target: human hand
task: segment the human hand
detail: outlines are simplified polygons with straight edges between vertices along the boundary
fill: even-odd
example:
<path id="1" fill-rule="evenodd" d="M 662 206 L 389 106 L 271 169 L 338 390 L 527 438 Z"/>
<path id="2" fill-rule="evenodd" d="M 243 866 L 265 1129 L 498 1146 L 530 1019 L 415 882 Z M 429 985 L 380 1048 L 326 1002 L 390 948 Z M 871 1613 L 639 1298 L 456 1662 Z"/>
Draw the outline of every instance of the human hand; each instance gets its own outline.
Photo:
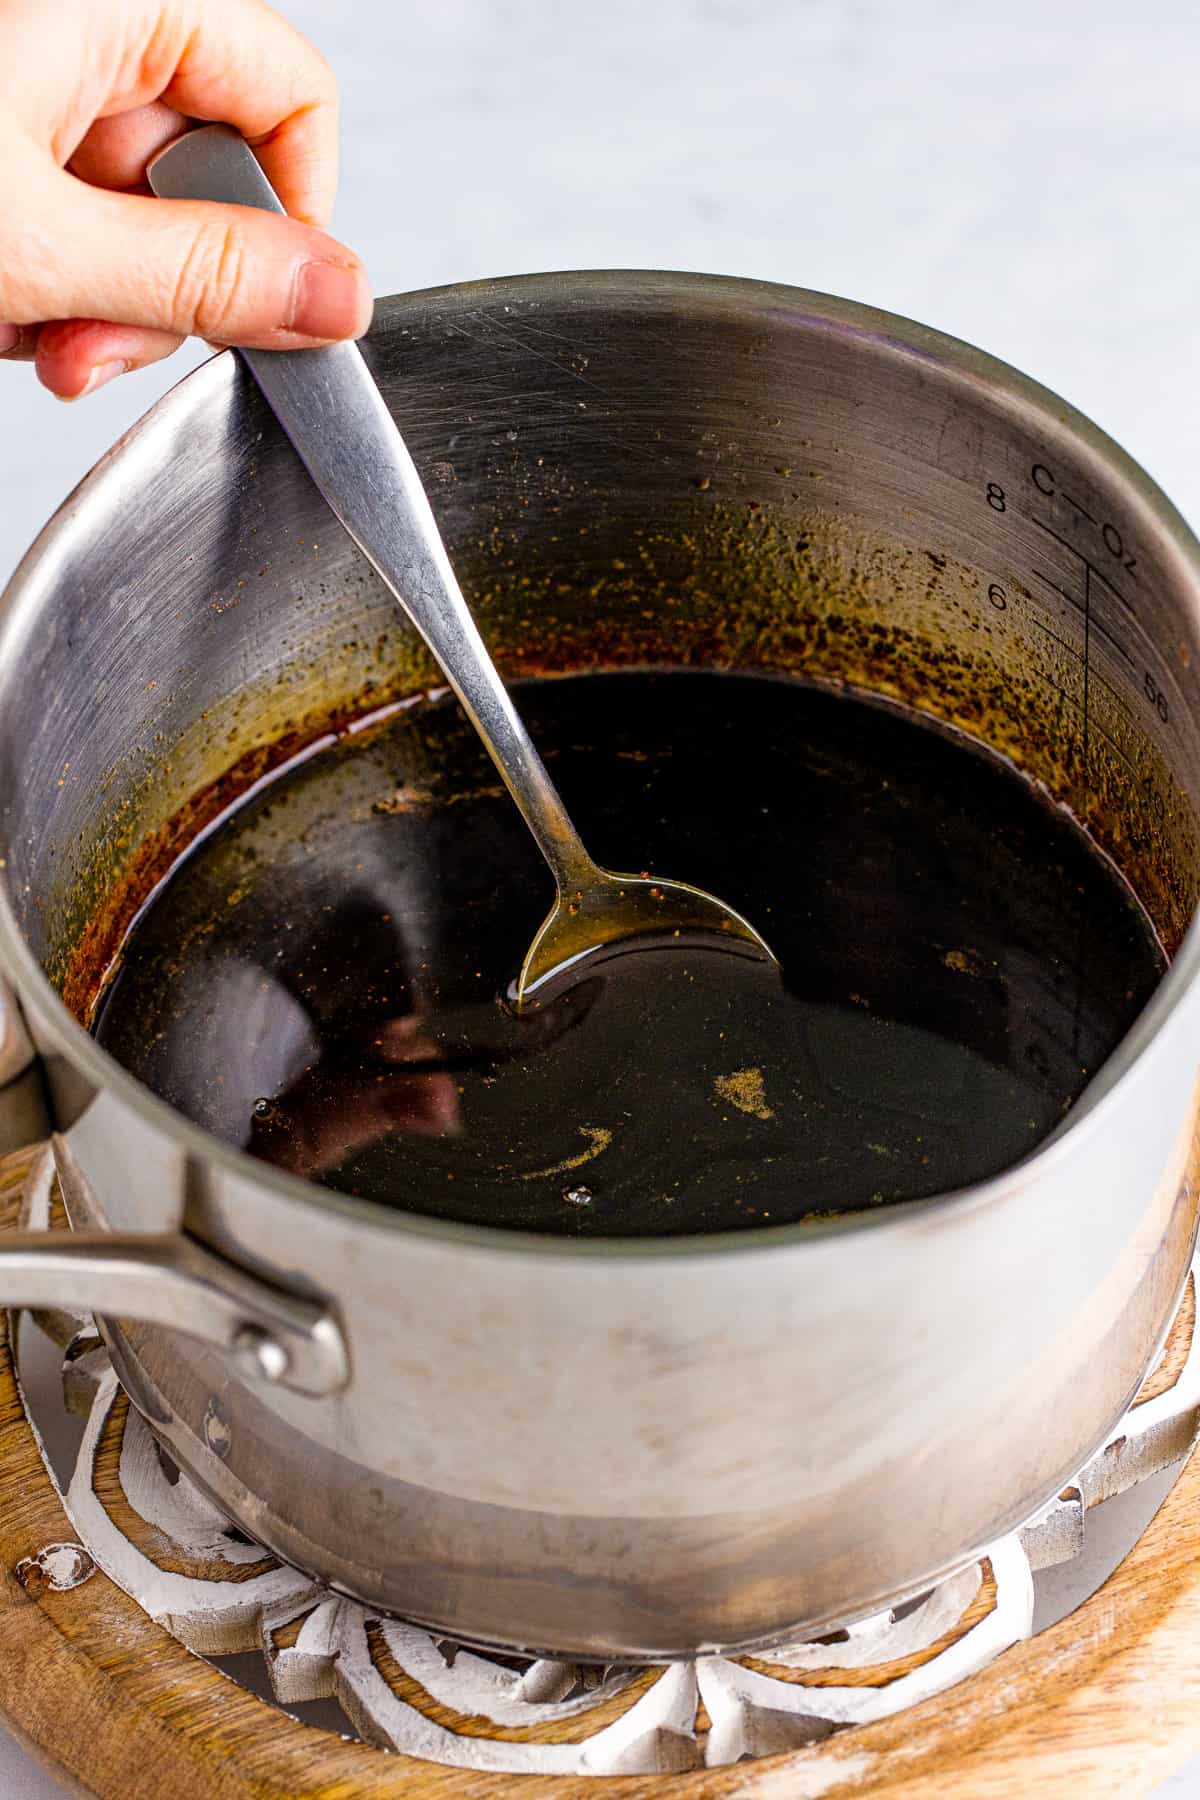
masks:
<path id="1" fill-rule="evenodd" d="M 315 49 L 261 0 L 0 0 L 0 62 L 5 78 L 0 107 L 0 158 L 5 190 L 0 205 L 0 360 L 35 360 L 39 380 L 61 399 L 76 399 L 126 370 L 143 367 L 170 354 L 186 335 L 268 349 L 301 348 L 363 334 L 372 312 L 369 285 L 360 260 L 320 228 L 331 211 L 336 179 L 337 94 L 333 75 Z M 251 142 L 290 219 L 249 208 L 151 198 L 145 178 L 146 163 L 191 119 L 228 121 Z"/>

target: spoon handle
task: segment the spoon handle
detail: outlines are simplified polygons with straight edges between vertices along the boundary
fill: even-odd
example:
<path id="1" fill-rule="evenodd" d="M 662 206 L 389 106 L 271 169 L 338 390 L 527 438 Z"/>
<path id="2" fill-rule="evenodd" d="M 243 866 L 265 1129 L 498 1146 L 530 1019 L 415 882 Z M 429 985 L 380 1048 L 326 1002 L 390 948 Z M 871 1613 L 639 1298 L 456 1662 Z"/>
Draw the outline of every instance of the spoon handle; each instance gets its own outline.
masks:
<path id="1" fill-rule="evenodd" d="M 299 351 L 239 350 L 325 501 L 428 644 L 488 750 L 562 891 L 586 885 L 594 867 L 493 663 L 461 591 L 413 460 L 356 344 L 342 343 L 325 348 Z M 147 175 L 155 194 L 167 199 L 205 199 L 280 212 L 284 210 L 251 150 L 237 132 L 222 124 L 195 129 L 168 146 L 151 163 Z"/>

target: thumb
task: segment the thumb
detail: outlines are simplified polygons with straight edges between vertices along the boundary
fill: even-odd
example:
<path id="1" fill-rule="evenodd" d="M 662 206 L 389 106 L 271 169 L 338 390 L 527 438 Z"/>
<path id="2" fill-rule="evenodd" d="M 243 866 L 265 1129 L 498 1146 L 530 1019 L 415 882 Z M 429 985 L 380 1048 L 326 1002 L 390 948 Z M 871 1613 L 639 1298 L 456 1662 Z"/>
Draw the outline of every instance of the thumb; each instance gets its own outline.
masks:
<path id="1" fill-rule="evenodd" d="M 283 349 L 360 336 L 369 325 L 372 303 L 366 272 L 358 258 L 342 244 L 314 227 L 252 208 L 193 201 L 168 201 L 98 190 L 64 174 L 62 217 L 48 223 L 42 242 L 49 255 L 28 283 L 32 319 L 85 316 L 256 348 Z"/>

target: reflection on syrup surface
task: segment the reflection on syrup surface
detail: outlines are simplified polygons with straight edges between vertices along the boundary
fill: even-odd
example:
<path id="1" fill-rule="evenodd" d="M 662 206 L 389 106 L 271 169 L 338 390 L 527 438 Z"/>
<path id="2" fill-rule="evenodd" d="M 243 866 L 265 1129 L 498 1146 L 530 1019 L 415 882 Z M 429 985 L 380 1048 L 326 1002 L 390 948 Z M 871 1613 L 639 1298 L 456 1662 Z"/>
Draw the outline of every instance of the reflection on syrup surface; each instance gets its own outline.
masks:
<path id="1" fill-rule="evenodd" d="M 762 930 L 783 970 L 734 956 L 667 947 L 608 964 L 547 1006 L 517 1019 L 498 1002 L 549 899 L 549 875 L 454 701 L 414 706 L 371 735 L 342 742 L 278 778 L 185 856 L 137 923 L 96 1021 L 98 1038 L 155 1091 L 233 1144 L 328 1185 L 426 1215 L 570 1235 L 669 1234 L 771 1225 L 946 1191 L 998 1171 L 1030 1151 L 1055 1124 L 1135 1018 L 1162 972 L 1163 959 L 1145 914 L 1076 826 L 998 760 L 892 709 L 762 676 L 642 672 L 525 682 L 517 699 L 591 851 L 609 865 L 666 869 L 723 895 Z"/>

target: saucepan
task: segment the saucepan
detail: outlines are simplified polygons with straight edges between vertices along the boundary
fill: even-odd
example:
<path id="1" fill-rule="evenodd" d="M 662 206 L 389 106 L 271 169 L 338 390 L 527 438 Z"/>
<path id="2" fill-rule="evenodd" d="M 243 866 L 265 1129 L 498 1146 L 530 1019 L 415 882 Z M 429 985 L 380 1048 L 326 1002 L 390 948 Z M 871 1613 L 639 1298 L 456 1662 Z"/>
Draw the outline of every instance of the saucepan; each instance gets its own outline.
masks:
<path id="1" fill-rule="evenodd" d="M 233 354 L 190 375 L 114 448 L 45 528 L 8 588 L 0 634 L 0 954 L 12 985 L 6 1075 L 20 1067 L 23 1017 L 38 1051 L 55 1157 L 74 1233 L 10 1238 L 0 1248 L 0 1295 L 8 1304 L 94 1306 L 125 1386 L 171 1456 L 250 1536 L 349 1595 L 472 1642 L 589 1657 L 658 1657 L 760 1645 L 910 1597 L 1055 1494 L 1119 1418 L 1162 1339 L 1190 1263 L 1197 1219 L 1191 1153 L 1200 1044 L 1200 553 L 1184 522 L 1119 447 L 1054 396 L 982 353 L 879 311 L 792 289 L 696 276 L 607 274 L 534 276 L 385 300 L 364 350 L 417 459 L 463 583 L 505 675 L 649 665 L 790 672 L 922 710 L 1001 751 L 1080 818 L 1137 892 L 1172 960 L 1148 1008 L 1053 1137 L 1019 1165 L 971 1190 L 830 1221 L 689 1238 L 571 1242 L 434 1221 L 323 1189 L 224 1147 L 150 1094 L 106 1055 L 63 999 L 67 973 L 135 860 L 160 855 L 194 796 L 253 781 L 284 749 L 440 679 L 419 642 L 330 517 Z"/>

